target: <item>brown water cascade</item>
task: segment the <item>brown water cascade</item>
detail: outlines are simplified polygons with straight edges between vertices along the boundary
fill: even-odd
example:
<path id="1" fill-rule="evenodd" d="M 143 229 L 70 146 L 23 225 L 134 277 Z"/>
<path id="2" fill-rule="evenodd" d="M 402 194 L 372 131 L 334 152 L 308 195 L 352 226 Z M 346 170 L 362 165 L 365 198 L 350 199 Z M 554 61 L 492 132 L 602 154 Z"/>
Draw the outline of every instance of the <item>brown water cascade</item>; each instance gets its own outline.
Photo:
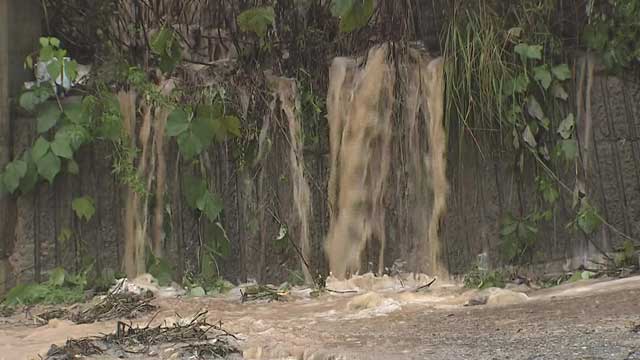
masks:
<path id="1" fill-rule="evenodd" d="M 389 184 L 390 175 L 398 169 L 393 162 L 392 152 L 393 142 L 399 139 L 393 131 L 406 132 L 409 140 L 405 170 L 407 189 L 392 189 L 408 192 L 406 204 L 412 217 L 407 219 L 416 248 L 411 261 L 418 270 L 427 270 L 434 275 L 443 273 L 439 263 L 440 246 L 438 237 L 439 223 L 445 211 L 448 188 L 445 157 L 446 141 L 443 119 L 443 62 L 441 58 L 433 59 L 416 49 L 406 49 L 400 56 L 392 44 L 384 44 L 370 49 L 367 59 L 336 58 L 331 67 L 327 104 L 330 133 L 330 176 L 328 188 L 330 209 L 330 227 L 325 246 L 332 275 L 341 278 L 360 272 L 363 260 L 362 255 L 367 244 L 378 246 L 378 271 L 382 274 L 385 264 L 385 249 L 393 239 L 387 239 L 385 195 L 390 191 Z"/>

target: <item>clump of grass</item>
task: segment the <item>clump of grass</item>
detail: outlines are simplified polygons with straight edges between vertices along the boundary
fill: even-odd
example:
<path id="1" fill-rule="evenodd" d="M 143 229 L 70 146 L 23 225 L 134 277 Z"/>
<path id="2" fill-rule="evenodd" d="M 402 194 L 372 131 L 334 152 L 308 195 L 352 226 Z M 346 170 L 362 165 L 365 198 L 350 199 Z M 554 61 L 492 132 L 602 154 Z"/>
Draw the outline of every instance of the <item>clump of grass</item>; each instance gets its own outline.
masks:
<path id="1" fill-rule="evenodd" d="M 444 56 L 447 60 L 445 71 L 445 89 L 446 123 L 448 127 L 455 123 L 459 123 L 459 130 L 468 129 L 473 135 L 476 130 L 498 130 L 503 112 L 503 82 L 512 76 L 514 65 L 510 62 L 511 56 L 507 52 L 507 34 L 505 21 L 491 5 L 490 1 L 471 2 L 467 1 L 454 1 L 450 9 L 450 19 L 442 38 Z"/>

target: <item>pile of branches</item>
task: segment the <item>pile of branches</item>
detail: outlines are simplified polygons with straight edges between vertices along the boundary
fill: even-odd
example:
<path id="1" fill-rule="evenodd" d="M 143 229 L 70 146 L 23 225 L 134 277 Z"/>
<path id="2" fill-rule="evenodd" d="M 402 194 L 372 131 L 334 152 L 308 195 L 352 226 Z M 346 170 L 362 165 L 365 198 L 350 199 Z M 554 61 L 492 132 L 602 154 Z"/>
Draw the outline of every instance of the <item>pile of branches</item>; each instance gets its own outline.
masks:
<path id="1" fill-rule="evenodd" d="M 68 319 L 77 324 L 84 324 L 117 319 L 132 319 L 144 314 L 150 313 L 158 308 L 150 303 L 153 299 L 153 294 L 149 291 L 139 294 L 122 291 L 117 287 L 99 302 L 83 310 L 74 313 L 66 309 L 55 309 L 47 311 L 37 315 L 36 318 L 45 324 L 52 319 Z"/>
<path id="2" fill-rule="evenodd" d="M 265 301 L 269 302 L 276 301 L 286 301 L 286 293 L 276 288 L 268 286 L 258 285 L 250 286 L 240 291 L 241 295 L 241 301 L 242 303 L 254 301 Z"/>
<path id="3" fill-rule="evenodd" d="M 180 357 L 204 359 L 215 359 L 224 358 L 233 354 L 240 354 L 240 350 L 231 342 L 238 339 L 234 335 L 223 329 L 221 324 L 211 324 L 206 320 L 207 311 L 201 311 L 187 321 L 183 319 L 170 326 L 164 326 L 150 327 L 148 323 L 145 327 L 135 327 L 119 321 L 115 333 L 99 337 L 89 337 L 76 340 L 68 340 L 64 346 L 60 347 L 52 345 L 45 359 L 52 360 L 70 359 L 79 357 L 113 353 L 115 354 L 124 352 L 130 354 L 149 354 L 154 346 L 169 345 L 176 348 Z"/>
<path id="4" fill-rule="evenodd" d="M 71 316 L 71 320 L 78 324 L 82 324 L 91 323 L 99 321 L 111 320 L 121 318 L 131 319 L 135 318 L 139 315 L 149 313 L 158 308 L 150 303 L 153 298 L 153 294 L 149 292 L 140 294 L 136 294 L 125 292 L 111 292 L 101 301 L 95 305 L 89 308 L 79 312 Z"/>

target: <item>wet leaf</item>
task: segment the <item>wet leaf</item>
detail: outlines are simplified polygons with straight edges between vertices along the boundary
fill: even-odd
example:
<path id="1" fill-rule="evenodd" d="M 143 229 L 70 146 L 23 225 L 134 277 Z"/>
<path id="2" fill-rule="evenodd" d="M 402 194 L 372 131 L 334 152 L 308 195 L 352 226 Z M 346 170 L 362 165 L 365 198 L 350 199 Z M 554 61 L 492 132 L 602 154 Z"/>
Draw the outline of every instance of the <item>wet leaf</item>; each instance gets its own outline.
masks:
<path id="1" fill-rule="evenodd" d="M 551 71 L 550 73 L 549 68 L 547 64 L 539 66 L 538 66 L 533 69 L 534 71 L 534 79 L 538 81 L 543 87 L 545 90 L 548 89 L 551 84 L 552 80 Z"/>
<path id="2" fill-rule="evenodd" d="M 197 203 L 200 198 L 207 192 L 207 184 L 203 179 L 192 176 L 185 176 L 184 181 L 184 187 L 185 191 L 184 194 L 188 204 L 192 209 L 197 209 Z"/>
<path id="3" fill-rule="evenodd" d="M 52 183 L 55 178 L 60 171 L 61 166 L 61 162 L 59 158 L 54 154 L 52 152 L 48 151 L 44 156 L 39 159 L 35 161 L 38 171 L 38 173 L 50 183 Z"/>
<path id="4" fill-rule="evenodd" d="M 72 204 L 72 208 L 79 219 L 83 219 L 89 222 L 94 215 L 95 211 L 94 199 L 88 196 L 83 196 L 85 197 L 80 197 L 73 200 Z"/>
<path id="5" fill-rule="evenodd" d="M 523 133 L 523 139 L 530 147 L 535 148 L 537 144 L 537 143 L 529 125 L 527 125 Z"/>
<path id="6" fill-rule="evenodd" d="M 575 124 L 574 114 L 570 113 L 565 117 L 559 125 L 557 133 L 564 139 L 568 139 L 572 137 Z"/>
<path id="7" fill-rule="evenodd" d="M 199 137 L 195 135 L 193 131 L 189 130 L 189 131 L 183 133 L 178 136 L 178 145 L 183 157 L 187 160 L 191 160 L 192 159 L 201 153 L 203 149 L 203 145 Z"/>
<path id="8" fill-rule="evenodd" d="M 567 101 L 569 95 L 568 94 L 562 85 L 555 83 L 552 87 L 551 91 L 553 96 L 559 99 Z"/>
<path id="9" fill-rule="evenodd" d="M 20 184 L 21 179 L 26 175 L 27 171 L 27 163 L 21 160 L 14 160 L 5 166 L 5 171 L 3 175 L 2 180 L 8 192 L 13 193 L 17 190 Z"/>
<path id="10" fill-rule="evenodd" d="M 594 208 L 585 201 L 583 201 L 580 212 L 578 213 L 577 220 L 577 225 L 582 231 L 588 235 L 592 234 L 598 229 L 602 222 L 600 218 L 597 213 L 596 209 Z"/>
<path id="11" fill-rule="evenodd" d="M 544 113 L 540 104 L 533 96 L 528 97 L 527 106 L 527 110 L 530 115 L 535 118 L 539 120 L 543 120 L 545 117 Z"/>
<path id="12" fill-rule="evenodd" d="M 197 202 L 197 208 L 204 213 L 211 222 L 215 221 L 222 210 L 223 206 L 221 199 L 216 195 L 208 191 L 206 191 L 203 195 Z"/>
<path id="13" fill-rule="evenodd" d="M 46 155 L 50 148 L 50 143 L 41 136 L 35 142 L 31 153 L 33 160 L 37 162 L 40 159 Z"/>
<path id="14" fill-rule="evenodd" d="M 57 134 L 54 140 L 51 144 L 51 150 L 56 156 L 68 159 L 73 159 L 73 152 L 70 143 L 69 139 L 65 136 L 60 136 Z"/>
<path id="15" fill-rule="evenodd" d="M 55 126 L 60 118 L 61 114 L 60 108 L 56 102 L 46 102 L 39 109 L 37 117 L 37 130 L 40 134 L 46 132 L 54 126 Z"/>
<path id="16" fill-rule="evenodd" d="M 188 130 L 190 125 L 189 121 L 190 115 L 183 109 L 176 109 L 167 117 L 167 123 L 165 131 L 167 136 L 174 137 L 179 135 Z"/>
<path id="17" fill-rule="evenodd" d="M 522 60 L 525 61 L 528 59 L 539 60 L 542 58 L 542 45 L 531 45 L 524 43 L 522 43 L 515 46 L 514 51 L 521 56 Z"/>
<path id="18" fill-rule="evenodd" d="M 569 80 L 572 76 L 571 70 L 567 64 L 562 64 L 556 66 L 551 69 L 551 71 L 555 77 L 556 78 L 561 81 Z"/>

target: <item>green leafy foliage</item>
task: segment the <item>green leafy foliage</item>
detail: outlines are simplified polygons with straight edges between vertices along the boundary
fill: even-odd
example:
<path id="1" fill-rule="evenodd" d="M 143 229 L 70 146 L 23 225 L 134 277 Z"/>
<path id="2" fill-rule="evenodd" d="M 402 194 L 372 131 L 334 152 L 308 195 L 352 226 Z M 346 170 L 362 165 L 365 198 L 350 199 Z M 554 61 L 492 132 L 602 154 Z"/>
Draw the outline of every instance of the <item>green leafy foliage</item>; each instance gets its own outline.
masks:
<path id="1" fill-rule="evenodd" d="M 547 90 L 550 86 L 552 82 L 552 75 L 547 64 L 543 64 L 534 68 L 534 79 L 538 81 L 545 90 Z"/>
<path id="2" fill-rule="evenodd" d="M 85 197 L 80 197 L 73 200 L 72 204 L 72 208 L 76 215 L 79 219 L 83 219 L 87 222 L 91 220 L 95 213 L 95 206 L 93 198 L 87 196 L 83 196 Z"/>
<path id="3" fill-rule="evenodd" d="M 159 68 L 166 73 L 171 73 L 182 60 L 182 49 L 179 42 L 179 38 L 173 29 L 167 27 L 163 27 L 152 37 L 150 46 L 153 53 L 159 57 Z"/>
<path id="4" fill-rule="evenodd" d="M 348 33 L 363 27 L 367 25 L 374 12 L 374 0 L 332 0 L 331 7 L 331 11 L 333 16 L 340 18 L 340 30 L 343 32 Z"/>
<path id="5" fill-rule="evenodd" d="M 558 190 L 554 183 L 550 181 L 547 177 L 540 177 L 540 176 L 536 178 L 537 190 L 542 196 L 546 203 L 551 205 L 555 204 L 560 197 Z"/>
<path id="6" fill-rule="evenodd" d="M 188 205 L 192 208 L 201 211 L 207 218 L 211 222 L 217 221 L 216 220 L 223 209 L 223 204 L 218 195 L 208 190 L 207 184 L 203 179 L 191 176 L 187 176 L 184 178 L 185 198 Z"/>
<path id="7" fill-rule="evenodd" d="M 543 47 L 540 45 L 531 45 L 524 43 L 522 43 L 515 46 L 514 50 L 516 54 L 520 55 L 523 62 L 530 60 L 542 60 L 542 53 Z"/>
<path id="8" fill-rule="evenodd" d="M 595 1 L 590 23 L 585 27 L 584 38 L 587 46 L 598 54 L 608 69 L 614 72 L 619 72 L 626 68 L 640 64 L 640 21 L 640 0 L 612 0 L 608 1 Z"/>
<path id="9" fill-rule="evenodd" d="M 55 102 L 47 102 L 42 104 L 37 116 L 37 130 L 40 134 L 46 132 L 50 129 L 55 126 L 60 118 L 62 113 L 57 103 Z"/>
<path id="10" fill-rule="evenodd" d="M 16 286 L 8 292 L 4 299 L 3 304 L 8 306 L 42 304 L 66 304 L 79 302 L 84 300 L 84 290 L 87 283 L 87 275 L 89 268 L 79 274 L 74 275 L 68 274 L 63 268 L 55 268 L 49 275 L 49 280 L 41 284 L 20 284 Z"/>
<path id="11" fill-rule="evenodd" d="M 2 177 L 2 181 L 5 188 L 8 192 L 13 193 L 19 188 L 21 179 L 24 178 L 27 173 L 28 168 L 28 164 L 21 160 L 15 160 L 6 165 L 4 173 Z"/>
<path id="12" fill-rule="evenodd" d="M 215 99 L 211 104 L 202 104 L 197 106 L 195 112 L 185 108 L 176 108 L 170 114 L 167 120 L 166 135 L 172 137 L 177 137 L 178 145 L 182 155 L 186 160 L 190 160 L 199 155 L 211 145 L 213 141 L 222 142 L 231 137 L 236 137 L 241 134 L 240 127 L 240 122 L 238 118 L 231 115 L 225 114 L 224 107 L 219 99 Z"/>
<path id="13" fill-rule="evenodd" d="M 484 289 L 493 287 L 504 288 L 506 285 L 506 277 L 501 271 L 495 270 L 480 269 L 478 266 L 474 266 L 472 270 L 465 274 L 463 281 L 465 287 L 473 289 Z"/>
<path id="14" fill-rule="evenodd" d="M 538 229 L 533 215 L 523 218 L 519 218 L 509 215 L 503 221 L 500 232 L 501 244 L 501 253 L 507 263 L 514 264 L 519 264 L 525 261 L 527 256 L 530 255 L 537 237 Z"/>
<path id="15" fill-rule="evenodd" d="M 256 7 L 243 11 L 237 18 L 237 22 L 243 32 L 252 32 L 256 34 L 261 38 L 265 36 L 269 26 L 273 25 L 275 21 L 275 12 L 272 6 L 266 6 L 262 7 Z"/>
<path id="16" fill-rule="evenodd" d="M 578 228 L 588 235 L 592 234 L 599 228 L 602 223 L 601 217 L 598 215 L 597 210 L 593 207 L 586 201 L 583 200 L 579 211 L 576 220 L 576 224 Z"/>
<path id="17" fill-rule="evenodd" d="M 147 263 L 147 268 L 149 273 L 154 276 L 158 282 L 159 286 L 169 286 L 173 280 L 173 276 L 174 272 L 173 268 L 170 263 L 166 259 L 154 257 L 151 251 L 146 252 L 151 255 Z"/>

